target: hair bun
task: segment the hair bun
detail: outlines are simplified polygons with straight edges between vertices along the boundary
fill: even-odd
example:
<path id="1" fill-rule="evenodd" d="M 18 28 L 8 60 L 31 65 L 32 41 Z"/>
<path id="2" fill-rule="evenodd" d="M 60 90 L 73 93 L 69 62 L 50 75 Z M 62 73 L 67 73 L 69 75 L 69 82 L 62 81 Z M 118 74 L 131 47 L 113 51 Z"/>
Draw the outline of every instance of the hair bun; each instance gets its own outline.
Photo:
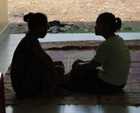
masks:
<path id="1" fill-rule="evenodd" d="M 24 20 L 25 22 L 29 22 L 32 17 L 33 17 L 34 13 L 31 12 L 25 15 L 24 16 Z"/>

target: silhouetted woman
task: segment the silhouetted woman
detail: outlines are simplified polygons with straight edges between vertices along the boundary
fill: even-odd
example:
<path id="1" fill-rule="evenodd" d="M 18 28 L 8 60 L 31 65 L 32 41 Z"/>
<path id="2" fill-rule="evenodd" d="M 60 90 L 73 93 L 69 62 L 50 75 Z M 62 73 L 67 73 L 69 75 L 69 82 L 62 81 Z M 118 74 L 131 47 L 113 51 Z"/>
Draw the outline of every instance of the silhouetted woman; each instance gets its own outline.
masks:
<path id="1" fill-rule="evenodd" d="M 24 21 L 27 22 L 28 27 L 28 31 L 25 37 L 21 40 L 16 49 L 14 53 L 11 65 L 11 78 L 13 87 L 17 97 L 21 97 L 36 96 L 41 95 L 48 94 L 52 91 L 55 84 L 55 79 L 54 81 L 55 75 L 54 63 L 52 60 L 49 55 L 45 53 L 41 47 L 39 42 L 38 39 L 40 38 L 44 38 L 45 34 L 46 35 L 48 28 L 48 20 L 46 16 L 44 14 L 40 13 L 30 13 L 24 16 Z"/>
<path id="2" fill-rule="evenodd" d="M 74 62 L 72 71 L 70 72 L 71 76 L 70 80 L 68 82 L 65 87 L 69 89 L 77 91 L 92 92 L 96 92 L 100 93 L 107 92 L 111 93 L 121 91 L 121 90 L 126 84 L 128 76 L 129 71 L 130 59 L 129 50 L 127 46 L 125 46 L 124 40 L 118 35 L 115 34 L 116 31 L 120 30 L 121 26 L 121 20 L 120 18 L 116 18 L 112 13 L 106 12 L 99 15 L 96 21 L 95 32 L 96 35 L 104 36 L 105 40 L 97 49 L 95 57 L 90 61 L 86 62 L 79 60 L 78 60 Z M 96 68 L 100 66 L 100 70 Z"/>

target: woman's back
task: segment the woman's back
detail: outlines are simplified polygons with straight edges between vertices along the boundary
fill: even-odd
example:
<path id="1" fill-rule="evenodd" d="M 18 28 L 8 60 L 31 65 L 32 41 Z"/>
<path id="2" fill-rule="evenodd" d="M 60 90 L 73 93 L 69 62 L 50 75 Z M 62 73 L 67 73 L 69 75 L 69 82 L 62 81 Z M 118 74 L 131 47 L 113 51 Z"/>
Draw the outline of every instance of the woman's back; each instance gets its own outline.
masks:
<path id="1" fill-rule="evenodd" d="M 128 75 L 130 62 L 130 57 L 128 48 L 124 43 L 123 39 L 121 37 L 117 36 L 114 37 L 109 39 L 108 39 L 101 45 L 100 45 L 98 50 L 97 48 L 97 53 L 95 57 L 95 61 L 102 63 L 103 69 L 104 70 L 103 72 L 99 77 L 106 82 L 116 85 L 118 85 L 118 86 L 126 83 Z"/>

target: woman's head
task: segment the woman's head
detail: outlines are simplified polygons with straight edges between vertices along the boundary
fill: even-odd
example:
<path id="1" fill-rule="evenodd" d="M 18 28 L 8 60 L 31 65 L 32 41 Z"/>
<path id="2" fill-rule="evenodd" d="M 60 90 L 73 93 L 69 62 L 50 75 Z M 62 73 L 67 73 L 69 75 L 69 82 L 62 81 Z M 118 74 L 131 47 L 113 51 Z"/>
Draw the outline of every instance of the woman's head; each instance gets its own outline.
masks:
<path id="1" fill-rule="evenodd" d="M 103 35 L 101 36 L 113 34 L 117 31 L 120 30 L 121 26 L 122 23 L 120 18 L 116 18 L 112 13 L 106 12 L 101 14 L 100 14 L 97 19 L 96 22 L 95 31 L 96 35 Z"/>
<path id="2" fill-rule="evenodd" d="M 47 16 L 41 13 L 29 13 L 24 16 L 24 21 L 27 22 L 28 26 L 29 32 L 37 36 L 37 37 L 41 37 L 42 38 L 46 35 L 48 28 L 48 21 Z"/>

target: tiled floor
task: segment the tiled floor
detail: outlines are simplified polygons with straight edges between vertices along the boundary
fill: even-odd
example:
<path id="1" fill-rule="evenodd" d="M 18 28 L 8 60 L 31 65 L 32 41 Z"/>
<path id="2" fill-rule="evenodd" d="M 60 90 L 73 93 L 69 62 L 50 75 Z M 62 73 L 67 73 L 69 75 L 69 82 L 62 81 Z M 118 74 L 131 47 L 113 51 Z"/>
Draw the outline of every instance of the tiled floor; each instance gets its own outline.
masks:
<path id="1" fill-rule="evenodd" d="M 9 106 L 6 107 L 6 113 L 140 113 L 140 107 L 130 106 L 112 105 L 58 105 L 50 103 L 40 104 L 41 103 L 36 104 L 32 103 L 33 104 L 29 104 L 25 103 L 27 104 L 21 104 L 17 105 Z M 0 43 L 0 71 L 5 72 L 6 72 L 7 69 L 11 61 L 13 52 L 17 45 L 17 43 L 22 39 L 20 38 L 24 35 L 16 35 L 16 36 L 5 39 L 1 42 Z"/>
<path id="2" fill-rule="evenodd" d="M 88 105 L 53 105 L 50 104 L 46 105 L 23 105 L 11 106 L 7 106 L 6 111 L 6 113 L 140 113 L 140 107 L 128 106 L 111 105 L 92 105 L 94 106 Z"/>

